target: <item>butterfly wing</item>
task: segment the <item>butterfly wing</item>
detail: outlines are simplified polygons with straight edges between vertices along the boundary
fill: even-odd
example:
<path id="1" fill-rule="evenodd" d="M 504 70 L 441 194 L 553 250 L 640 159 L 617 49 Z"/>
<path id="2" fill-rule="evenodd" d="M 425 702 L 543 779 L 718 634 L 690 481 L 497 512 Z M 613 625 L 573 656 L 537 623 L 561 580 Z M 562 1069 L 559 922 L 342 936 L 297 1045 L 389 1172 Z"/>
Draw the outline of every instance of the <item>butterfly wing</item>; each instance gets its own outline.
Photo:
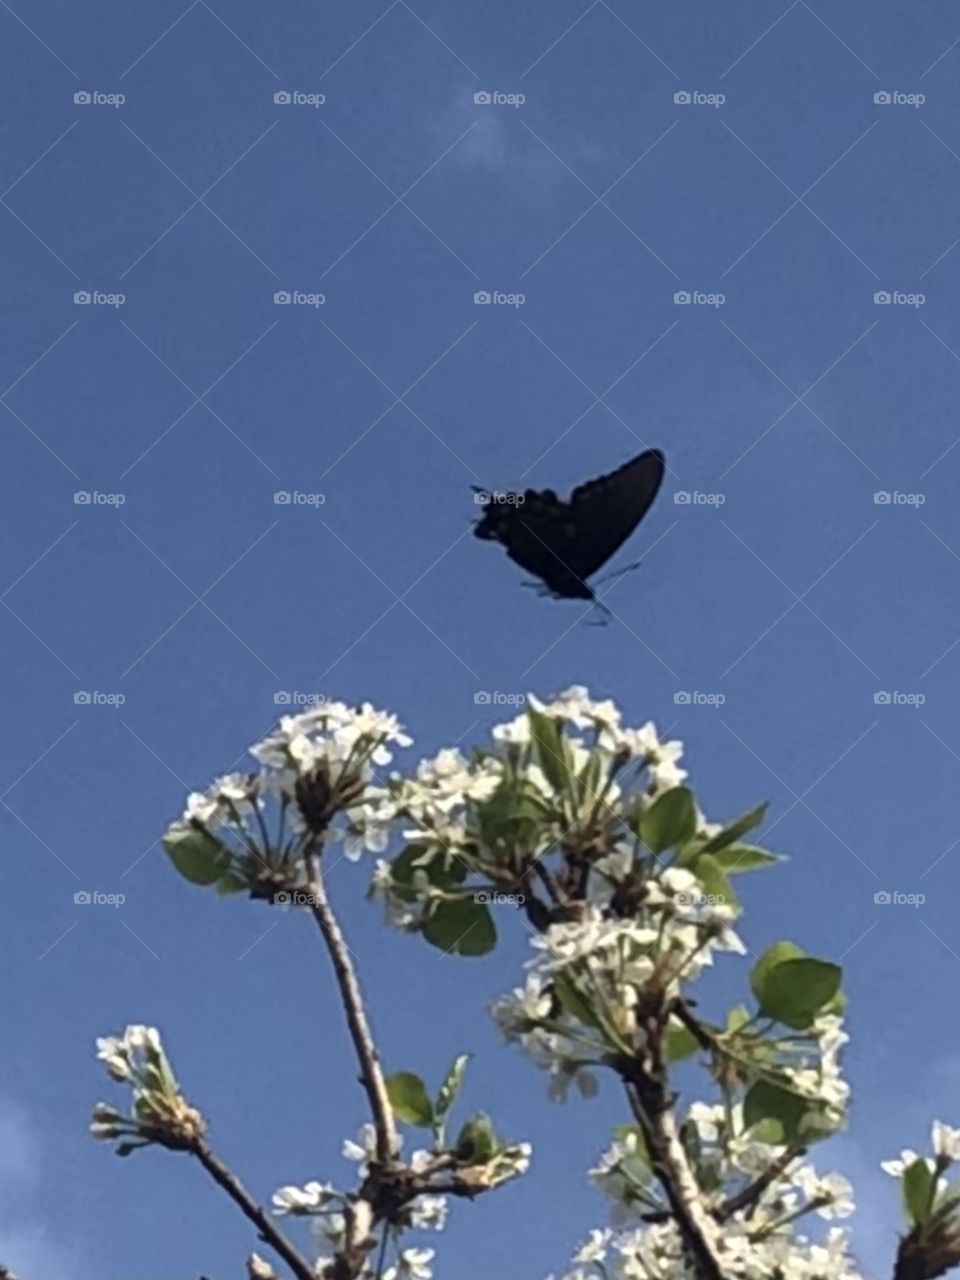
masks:
<path id="1" fill-rule="evenodd" d="M 656 497 L 664 475 L 664 455 L 658 450 L 648 450 L 609 474 L 590 481 L 574 490 L 570 498 L 568 518 L 576 530 L 564 557 L 570 570 L 583 580 L 595 573 L 625 542 L 649 510 Z"/>

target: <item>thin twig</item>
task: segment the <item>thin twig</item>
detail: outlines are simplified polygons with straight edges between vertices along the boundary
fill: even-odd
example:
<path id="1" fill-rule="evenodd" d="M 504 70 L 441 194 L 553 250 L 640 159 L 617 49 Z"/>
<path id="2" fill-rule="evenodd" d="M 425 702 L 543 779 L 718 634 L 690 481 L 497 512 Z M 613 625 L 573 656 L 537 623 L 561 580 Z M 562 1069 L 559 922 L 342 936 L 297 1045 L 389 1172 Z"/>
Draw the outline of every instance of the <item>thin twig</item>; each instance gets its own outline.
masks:
<path id="1" fill-rule="evenodd" d="M 791 1163 L 805 1154 L 805 1148 L 789 1148 L 779 1156 L 750 1184 L 740 1192 L 726 1200 L 718 1209 L 715 1215 L 720 1222 L 725 1222 L 736 1213 L 755 1204 L 765 1190 L 784 1173 Z"/>
<path id="2" fill-rule="evenodd" d="M 359 984 L 350 956 L 350 951 L 326 893 L 319 854 L 314 849 L 306 853 L 306 862 L 310 879 L 311 911 L 316 920 L 330 955 L 346 1014 L 348 1025 L 361 1070 L 361 1080 L 369 1099 L 375 1125 L 378 1162 L 386 1167 L 394 1159 L 397 1148 L 397 1132 L 382 1069 L 367 1018 Z"/>
<path id="3" fill-rule="evenodd" d="M 312 1266 L 286 1238 L 266 1211 L 257 1203 L 232 1171 L 224 1165 L 202 1138 L 197 1138 L 190 1148 L 191 1152 L 200 1162 L 214 1180 L 238 1206 L 251 1223 L 256 1226 L 262 1239 L 271 1246 L 290 1268 L 297 1280 L 316 1280 L 316 1274 Z"/>

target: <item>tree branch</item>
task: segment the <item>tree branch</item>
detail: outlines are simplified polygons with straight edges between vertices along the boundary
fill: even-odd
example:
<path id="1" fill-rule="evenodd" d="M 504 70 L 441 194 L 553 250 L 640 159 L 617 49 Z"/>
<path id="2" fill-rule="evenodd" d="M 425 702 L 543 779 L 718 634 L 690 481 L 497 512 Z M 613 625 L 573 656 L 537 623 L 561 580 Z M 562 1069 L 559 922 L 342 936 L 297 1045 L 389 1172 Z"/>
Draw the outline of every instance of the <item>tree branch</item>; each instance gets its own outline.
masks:
<path id="1" fill-rule="evenodd" d="M 718 1237 L 719 1227 L 703 1202 L 700 1188 L 691 1169 L 677 1130 L 673 1109 L 674 1097 L 668 1092 L 666 1063 L 663 1054 L 663 1036 L 670 1007 L 662 1005 L 645 1020 L 645 1036 L 648 1065 L 636 1059 L 624 1061 L 621 1068 L 632 1110 L 642 1129 L 650 1153 L 652 1169 L 663 1189 L 687 1249 L 703 1280 L 723 1280 Z"/>
<path id="2" fill-rule="evenodd" d="M 791 1163 L 805 1154 L 805 1148 L 789 1148 L 778 1157 L 750 1184 L 740 1192 L 724 1201 L 715 1214 L 718 1221 L 725 1222 L 740 1210 L 751 1207 L 760 1197 L 764 1191 L 784 1173 Z"/>
<path id="3" fill-rule="evenodd" d="M 286 1238 L 266 1211 L 253 1198 L 236 1176 L 220 1160 L 202 1138 L 197 1138 L 189 1149 L 213 1179 L 239 1207 L 246 1217 L 257 1228 L 261 1238 L 270 1245 L 291 1269 L 297 1280 L 316 1280 L 316 1274 L 312 1266 Z"/>
<path id="4" fill-rule="evenodd" d="M 376 1132 L 378 1162 L 386 1167 L 395 1157 L 397 1146 L 397 1134 L 392 1108 L 389 1101 L 384 1076 L 367 1018 L 359 984 L 350 956 L 350 951 L 326 893 L 319 854 L 313 850 L 306 853 L 306 863 L 310 879 L 308 889 L 312 900 L 311 911 L 319 927 L 330 956 L 346 1014 L 349 1029 L 361 1070 L 361 1081 L 369 1099 Z"/>

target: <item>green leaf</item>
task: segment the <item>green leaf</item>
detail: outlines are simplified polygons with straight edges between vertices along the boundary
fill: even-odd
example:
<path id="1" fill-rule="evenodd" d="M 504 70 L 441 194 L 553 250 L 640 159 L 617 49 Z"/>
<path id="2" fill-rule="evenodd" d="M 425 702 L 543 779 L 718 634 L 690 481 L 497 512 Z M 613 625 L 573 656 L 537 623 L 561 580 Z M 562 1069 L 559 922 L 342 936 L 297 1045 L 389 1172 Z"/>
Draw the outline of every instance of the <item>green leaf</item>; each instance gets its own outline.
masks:
<path id="1" fill-rule="evenodd" d="M 530 707 L 527 714 L 531 729 L 531 741 L 535 758 L 555 793 L 561 794 L 569 788 L 570 772 L 568 765 L 568 757 L 561 722 Z"/>
<path id="2" fill-rule="evenodd" d="M 398 1072 L 386 1078 L 385 1083 L 388 1096 L 395 1115 L 400 1121 L 419 1127 L 432 1127 L 434 1118 L 434 1108 L 422 1079 L 413 1072 Z"/>
<path id="3" fill-rule="evenodd" d="M 719 866 L 727 875 L 738 874 L 771 866 L 781 861 L 779 857 L 755 846 L 735 843 L 711 854 Z"/>
<path id="4" fill-rule="evenodd" d="M 743 1105 L 743 1121 L 746 1129 L 758 1124 L 765 1123 L 764 1133 L 774 1145 L 791 1144 L 798 1140 L 802 1123 L 810 1107 L 809 1101 L 764 1079 L 754 1082 L 747 1091 Z"/>
<path id="5" fill-rule="evenodd" d="M 592 1007 L 588 997 L 580 990 L 571 974 L 560 971 L 554 976 L 552 984 L 554 993 L 566 1011 L 586 1025 L 596 1028 L 602 1026 Z"/>
<path id="6" fill-rule="evenodd" d="M 712 897 L 721 905 L 736 908 L 739 904 L 737 896 L 732 886 L 718 864 L 716 858 L 710 854 L 701 854 L 693 868 L 694 873 L 701 882 L 702 890 L 705 895 Z"/>
<path id="7" fill-rule="evenodd" d="M 751 1016 L 746 1006 L 739 1003 L 728 1012 L 725 1032 L 728 1034 L 737 1032 L 751 1020 Z"/>
<path id="8" fill-rule="evenodd" d="M 225 844 L 205 831 L 192 827 L 173 828 L 163 839 L 163 847 L 182 876 L 192 883 L 205 886 L 213 884 L 220 880 L 229 867 L 231 860 L 231 852 Z"/>
<path id="9" fill-rule="evenodd" d="M 466 1053 L 457 1056 L 451 1065 L 439 1089 L 434 1106 L 434 1121 L 437 1128 L 441 1128 L 459 1093 L 471 1055 Z"/>
<path id="10" fill-rule="evenodd" d="M 697 1039 L 688 1028 L 672 1020 L 666 1029 L 665 1042 L 665 1054 L 668 1062 L 676 1062 L 690 1057 L 699 1051 L 700 1045 Z"/>
<path id="11" fill-rule="evenodd" d="M 423 931 L 425 939 L 443 952 L 466 956 L 480 956 L 489 953 L 496 946 L 497 934 L 492 917 L 486 904 L 476 902 L 471 899 L 441 901 L 431 911 L 424 924 Z"/>
<path id="12" fill-rule="evenodd" d="M 644 844 L 655 854 L 684 843 L 695 835 L 697 819 L 695 800 L 692 792 L 687 787 L 676 787 L 660 795 L 640 818 L 640 835 Z"/>
<path id="13" fill-rule="evenodd" d="M 224 897 L 237 893 L 246 891 L 250 889 L 250 883 L 246 876 L 230 869 L 216 882 L 216 892 Z"/>
<path id="14" fill-rule="evenodd" d="M 781 941 L 770 946 L 760 957 L 752 969 L 750 977 L 750 985 L 757 1002 L 762 1005 L 764 985 L 768 975 L 776 965 L 785 960 L 803 957 L 806 953 L 797 945 L 788 941 Z"/>
<path id="15" fill-rule="evenodd" d="M 579 791 L 581 798 L 591 799 L 597 797 L 601 790 L 601 782 L 604 769 L 604 763 L 599 753 L 595 751 L 590 753 L 586 763 L 581 771 L 578 779 Z"/>
<path id="16" fill-rule="evenodd" d="M 486 1164 L 491 1160 L 498 1150 L 498 1142 L 490 1119 L 483 1113 L 477 1113 L 464 1124 L 457 1138 L 454 1149 L 455 1156 L 461 1164 L 469 1165 Z"/>
<path id="17" fill-rule="evenodd" d="M 909 1222 L 918 1225 L 924 1223 L 929 1215 L 934 1189 L 934 1176 L 927 1164 L 925 1158 L 916 1158 L 906 1170 L 903 1177 L 903 1200 Z"/>
<path id="18" fill-rule="evenodd" d="M 809 1026 L 818 1012 L 833 1000 L 839 990 L 842 977 L 842 969 L 836 965 L 810 956 L 784 960 L 770 969 L 763 980 L 760 1004 L 762 1013 L 796 1029 L 803 1029 Z"/>
<path id="19" fill-rule="evenodd" d="M 738 841 L 744 835 L 762 822 L 768 807 L 767 801 L 737 818 L 711 838 L 704 847 L 704 852 L 715 853 Z"/>
<path id="20" fill-rule="evenodd" d="M 424 844 L 412 843 L 404 848 L 391 862 L 391 873 L 394 891 L 397 897 L 406 902 L 416 902 L 419 896 L 413 885 L 416 874 L 422 872 L 431 886 L 443 889 L 450 889 L 459 886 L 466 877 L 467 869 L 462 860 L 456 857 L 447 858 L 443 850 L 435 850 Z"/>

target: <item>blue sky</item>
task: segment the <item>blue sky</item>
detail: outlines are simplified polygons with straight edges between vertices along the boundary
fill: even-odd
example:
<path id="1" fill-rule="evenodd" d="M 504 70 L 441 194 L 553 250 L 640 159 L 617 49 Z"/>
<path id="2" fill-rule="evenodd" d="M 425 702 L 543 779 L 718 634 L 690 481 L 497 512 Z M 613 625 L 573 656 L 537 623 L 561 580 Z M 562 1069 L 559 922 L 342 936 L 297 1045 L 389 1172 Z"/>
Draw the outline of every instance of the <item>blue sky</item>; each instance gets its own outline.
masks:
<path id="1" fill-rule="evenodd" d="M 365 1117 L 338 1009 L 309 923 L 194 891 L 171 872 L 156 842 L 188 789 L 229 768 L 274 719 L 279 690 L 372 700 L 401 714 L 422 752 L 479 741 L 502 712 L 475 694 L 547 693 L 578 681 L 686 741 L 688 765 L 708 812 L 722 818 L 769 797 L 769 842 L 791 861 L 745 886 L 745 938 L 755 952 L 782 935 L 844 963 L 851 1002 L 852 1129 L 819 1158 L 863 1178 L 857 1246 L 864 1264 L 886 1270 L 895 1243 L 897 1190 L 875 1167 L 879 1158 L 924 1143 L 931 1115 L 958 1123 L 955 793 L 958 779 L 960 368 L 960 24 L 948 3 L 564 0 L 520 7 L 505 0 L 218 3 L 18 0 L 0 4 L 2 502 L 0 842 L 7 872 L 2 921 L 8 968 L 0 1113 L 0 1260 L 43 1280 L 127 1280 L 235 1274 L 251 1241 L 247 1226 L 187 1162 L 153 1152 L 122 1163 L 84 1134 L 90 1106 L 110 1092 L 92 1058 L 93 1037 L 137 1020 L 160 1025 L 188 1093 L 210 1114 L 214 1144 L 263 1199 L 278 1183 L 345 1175 L 338 1147 Z M 360 870 L 341 863 L 332 878 L 389 1065 L 437 1079 L 455 1052 L 476 1053 L 465 1098 L 537 1148 L 529 1178 L 458 1213 L 440 1246 L 448 1280 L 547 1274 L 604 1212 L 583 1174 L 623 1112 L 615 1093 L 559 1110 L 544 1102 L 542 1078 L 496 1040 L 482 1009 L 520 973 L 527 932 L 505 915 L 498 952 L 483 962 L 456 961 L 383 931 Z M 609 628 L 583 626 L 581 606 L 537 600 L 502 553 L 470 538 L 471 484 L 570 487 L 655 444 L 670 466 L 661 499 L 617 562 L 644 565 L 611 586 Z M 717 1008 L 743 990 L 746 967 L 731 960 L 709 987 Z M 74 904 L 80 890 L 125 894 L 122 908 Z M 875 892 L 924 893 L 922 907 L 875 904 Z M 278 291 L 325 295 L 322 305 L 274 303 Z M 479 291 L 524 295 L 522 304 L 474 304 Z M 323 495 L 323 502 L 275 504 L 276 491 Z M 326 98 L 276 105 L 278 92 Z M 478 91 L 526 100 L 474 103 Z"/>

